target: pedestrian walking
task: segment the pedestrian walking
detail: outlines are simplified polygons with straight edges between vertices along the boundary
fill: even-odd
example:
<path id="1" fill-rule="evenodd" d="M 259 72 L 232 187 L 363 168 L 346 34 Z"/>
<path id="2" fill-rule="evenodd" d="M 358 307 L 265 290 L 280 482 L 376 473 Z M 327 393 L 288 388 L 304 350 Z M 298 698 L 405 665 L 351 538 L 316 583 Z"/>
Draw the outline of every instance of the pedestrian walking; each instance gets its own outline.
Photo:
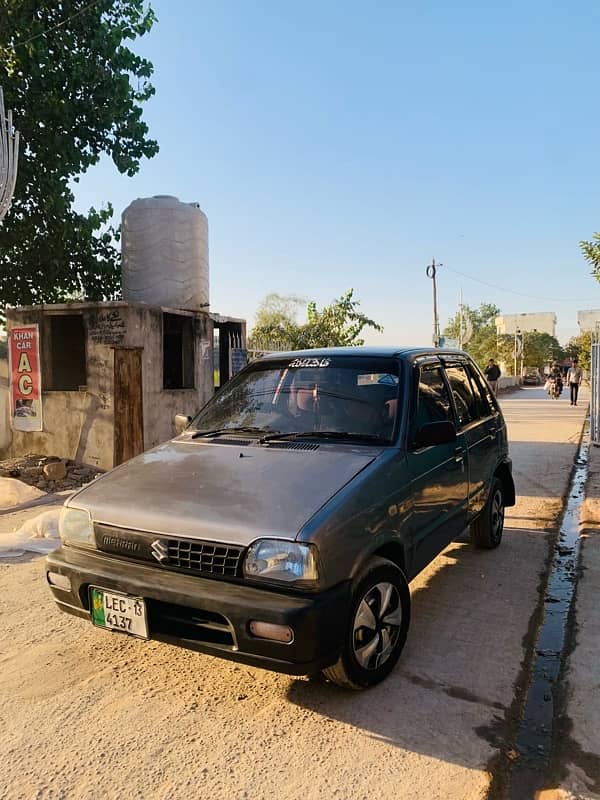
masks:
<path id="1" fill-rule="evenodd" d="M 484 373 L 492 390 L 495 396 L 497 393 L 498 381 L 500 377 L 501 373 L 500 369 L 495 362 L 493 358 L 490 358 L 486 367 Z"/>
<path id="2" fill-rule="evenodd" d="M 578 392 L 582 379 L 582 371 L 579 367 L 577 358 L 572 358 L 572 364 L 567 373 L 567 379 L 570 389 L 570 401 L 571 406 L 577 406 Z"/>

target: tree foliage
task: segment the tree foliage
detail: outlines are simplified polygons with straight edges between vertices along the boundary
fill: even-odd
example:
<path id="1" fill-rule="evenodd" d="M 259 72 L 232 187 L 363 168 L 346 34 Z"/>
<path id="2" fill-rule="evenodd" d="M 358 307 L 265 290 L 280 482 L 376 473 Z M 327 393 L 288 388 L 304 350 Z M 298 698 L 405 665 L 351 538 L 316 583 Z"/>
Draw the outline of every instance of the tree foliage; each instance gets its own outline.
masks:
<path id="1" fill-rule="evenodd" d="M 356 346 L 364 344 L 361 334 L 366 327 L 382 332 L 382 327 L 358 310 L 361 303 L 353 298 L 353 289 L 350 289 L 320 311 L 315 302 L 310 302 L 307 307 L 307 318 L 305 322 L 297 322 L 293 314 L 301 300 L 296 297 L 283 297 L 279 295 L 268 295 L 259 307 L 256 323 L 250 334 L 249 341 L 251 349 L 266 350 L 271 349 L 285 349 L 294 350 L 336 346 Z"/>
<path id="2" fill-rule="evenodd" d="M 565 351 L 555 337 L 547 333 L 536 331 L 527 331 L 522 334 L 523 342 L 523 366 L 528 367 L 541 369 L 544 365 L 552 363 L 554 361 L 562 361 L 565 357 Z"/>
<path id="3" fill-rule="evenodd" d="M 584 331 L 579 335 L 570 339 L 566 346 L 566 353 L 569 358 L 577 357 L 580 367 L 585 370 L 590 370 L 592 335 L 592 331 Z"/>
<path id="4" fill-rule="evenodd" d="M 109 225 L 113 210 L 110 206 L 83 214 L 75 212 L 70 184 L 107 153 L 121 174 L 135 175 L 142 157 L 152 157 L 159 150 L 156 142 L 147 137 L 148 129 L 142 118 L 141 104 L 155 93 L 149 79 L 153 70 L 152 64 L 131 51 L 125 44 L 148 32 L 156 19 L 151 9 L 145 9 L 144 0 L 61 0 L 2 0 L 0 7 L 0 84 L 21 136 L 17 183 L 12 207 L 0 229 L 0 305 L 57 301 L 76 294 L 95 300 L 115 296 L 119 288 L 119 254 L 114 245 L 115 232 Z"/>
<path id="5" fill-rule="evenodd" d="M 462 315 L 460 310 L 450 319 L 444 331 L 444 336 L 457 341 L 460 339 L 460 332 L 461 318 L 463 325 L 463 334 L 465 329 L 465 320 L 468 320 L 473 335 L 479 333 L 483 328 L 495 331 L 495 318 L 501 313 L 500 308 L 493 304 L 487 303 L 482 303 L 478 309 L 473 309 L 465 303 L 462 307 Z"/>
<path id="6" fill-rule="evenodd" d="M 501 312 L 496 305 L 488 303 L 482 303 L 477 310 L 463 304 L 462 315 L 460 310 L 452 317 L 444 330 L 444 336 L 459 341 L 461 321 L 463 325 L 463 335 L 465 331 L 465 320 L 468 320 L 469 337 L 462 347 L 483 367 L 491 357 L 497 360 L 501 357 L 498 347 L 495 319 Z"/>
<path id="7" fill-rule="evenodd" d="M 497 334 L 495 319 L 502 311 L 493 304 L 483 302 L 477 310 L 465 305 L 462 310 L 462 317 L 469 319 L 472 334 L 463 347 L 480 366 L 484 366 L 490 358 L 505 363 L 510 371 L 514 371 L 515 338 L 513 334 Z M 551 361 L 564 359 L 565 352 L 556 338 L 546 333 L 532 331 L 521 334 L 523 341 L 522 363 L 524 367 L 541 368 Z M 450 320 L 443 332 L 446 337 L 458 340 L 459 336 L 461 315 L 459 310 Z M 519 369 L 521 365 L 521 353 L 517 360 Z"/>
<path id="8" fill-rule="evenodd" d="M 600 233 L 594 233 L 592 237 L 592 241 L 580 241 L 580 248 L 585 259 L 592 268 L 592 275 L 600 282 Z"/>
<path id="9" fill-rule="evenodd" d="M 298 323 L 298 317 L 300 310 L 306 308 L 306 300 L 296 296 L 285 296 L 275 293 L 270 293 L 261 301 L 255 316 L 255 326 L 251 335 L 254 336 L 256 330 L 257 336 L 274 340 L 288 341 Z"/>

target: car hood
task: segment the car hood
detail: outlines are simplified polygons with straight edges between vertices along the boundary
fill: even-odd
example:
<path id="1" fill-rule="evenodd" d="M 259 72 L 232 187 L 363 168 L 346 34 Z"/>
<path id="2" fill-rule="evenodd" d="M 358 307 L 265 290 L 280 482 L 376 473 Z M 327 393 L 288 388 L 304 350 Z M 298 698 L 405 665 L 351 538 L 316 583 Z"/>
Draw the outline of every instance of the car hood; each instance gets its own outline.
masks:
<path id="1" fill-rule="evenodd" d="M 317 449 L 308 450 L 258 446 L 239 446 L 178 439 L 164 444 L 135 458 L 98 479 L 75 496 L 68 505 L 89 509 L 94 521 L 135 530 L 245 545 L 262 536 L 294 539 L 304 524 L 338 491 L 374 459 L 378 451 L 369 447 L 319 445 Z"/>

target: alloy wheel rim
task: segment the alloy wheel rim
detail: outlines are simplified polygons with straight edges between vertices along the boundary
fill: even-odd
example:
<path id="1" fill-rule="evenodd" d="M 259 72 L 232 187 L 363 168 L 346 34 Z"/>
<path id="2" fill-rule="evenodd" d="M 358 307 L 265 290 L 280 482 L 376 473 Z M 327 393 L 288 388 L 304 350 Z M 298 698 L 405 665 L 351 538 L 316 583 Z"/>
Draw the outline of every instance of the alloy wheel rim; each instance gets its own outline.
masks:
<path id="1" fill-rule="evenodd" d="M 491 509 L 491 520 L 492 534 L 495 542 L 499 538 L 503 530 L 504 516 L 504 509 L 501 491 L 498 489 L 494 492 Z"/>
<path id="2" fill-rule="evenodd" d="M 398 641 L 403 618 L 400 594 L 396 586 L 388 582 L 382 582 L 375 585 L 368 590 L 359 604 L 354 618 L 353 635 L 353 647 L 355 658 L 361 667 L 368 670 L 374 670 L 386 663 L 392 654 Z"/>

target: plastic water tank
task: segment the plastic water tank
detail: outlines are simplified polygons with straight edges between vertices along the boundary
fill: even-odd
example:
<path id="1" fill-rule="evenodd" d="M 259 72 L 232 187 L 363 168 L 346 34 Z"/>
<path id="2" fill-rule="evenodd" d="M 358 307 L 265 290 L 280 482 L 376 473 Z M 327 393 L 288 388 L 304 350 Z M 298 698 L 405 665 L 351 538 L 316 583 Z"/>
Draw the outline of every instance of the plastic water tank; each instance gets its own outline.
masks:
<path id="1" fill-rule="evenodd" d="M 158 195 L 151 198 L 137 198 L 122 213 L 122 288 L 123 300 L 197 311 L 209 305 L 208 219 L 197 203 L 182 203 L 174 196 Z"/>

